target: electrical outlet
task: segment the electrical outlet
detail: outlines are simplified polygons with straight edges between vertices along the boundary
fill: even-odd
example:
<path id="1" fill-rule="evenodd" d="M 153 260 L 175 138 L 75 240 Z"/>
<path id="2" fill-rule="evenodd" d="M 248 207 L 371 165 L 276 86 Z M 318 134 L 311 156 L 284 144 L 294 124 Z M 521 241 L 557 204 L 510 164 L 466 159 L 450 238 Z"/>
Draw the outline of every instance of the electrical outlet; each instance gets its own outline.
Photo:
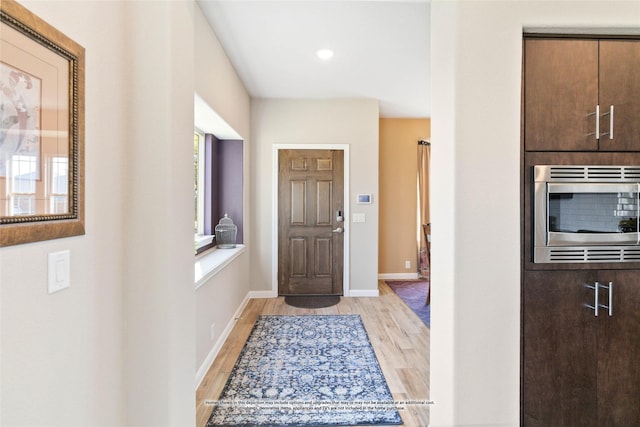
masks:
<path id="1" fill-rule="evenodd" d="M 411 264 L 410 260 L 406 260 L 405 263 L 405 267 L 406 269 L 410 269 L 411 268 Z"/>
<path id="2" fill-rule="evenodd" d="M 215 338 L 215 333 L 216 335 L 215 327 L 215 323 L 212 323 L 210 327 L 210 335 L 212 342 Z"/>

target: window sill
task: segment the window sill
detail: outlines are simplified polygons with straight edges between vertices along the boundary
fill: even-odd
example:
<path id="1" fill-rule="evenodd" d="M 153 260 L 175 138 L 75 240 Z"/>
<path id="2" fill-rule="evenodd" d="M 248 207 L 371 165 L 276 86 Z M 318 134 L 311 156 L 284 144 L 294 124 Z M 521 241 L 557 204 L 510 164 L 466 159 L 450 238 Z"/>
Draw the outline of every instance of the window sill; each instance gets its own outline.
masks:
<path id="1" fill-rule="evenodd" d="M 196 250 L 198 250 L 212 243 L 214 236 L 215 235 L 195 235 L 194 237 L 194 241 Z"/>
<path id="2" fill-rule="evenodd" d="M 195 260 L 194 271 L 195 272 L 194 279 L 195 288 L 196 290 L 204 284 L 210 278 L 216 274 L 229 264 L 246 250 L 245 245 L 237 245 L 236 248 L 230 249 L 221 249 L 217 248 L 207 251 L 202 254 L 197 256 Z"/>

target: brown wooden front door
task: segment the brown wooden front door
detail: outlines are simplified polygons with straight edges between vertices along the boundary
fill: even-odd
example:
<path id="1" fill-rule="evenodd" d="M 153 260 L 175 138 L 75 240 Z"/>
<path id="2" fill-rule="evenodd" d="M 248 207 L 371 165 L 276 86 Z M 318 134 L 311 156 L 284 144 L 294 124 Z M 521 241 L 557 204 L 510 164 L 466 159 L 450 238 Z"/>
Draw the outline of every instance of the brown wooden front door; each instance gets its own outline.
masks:
<path id="1" fill-rule="evenodd" d="M 344 230 L 346 221 L 340 222 L 337 217 L 344 218 L 343 193 L 343 172 L 344 156 L 342 150 L 312 150 L 279 150 L 278 199 L 278 295 L 343 295 L 343 274 Z"/>

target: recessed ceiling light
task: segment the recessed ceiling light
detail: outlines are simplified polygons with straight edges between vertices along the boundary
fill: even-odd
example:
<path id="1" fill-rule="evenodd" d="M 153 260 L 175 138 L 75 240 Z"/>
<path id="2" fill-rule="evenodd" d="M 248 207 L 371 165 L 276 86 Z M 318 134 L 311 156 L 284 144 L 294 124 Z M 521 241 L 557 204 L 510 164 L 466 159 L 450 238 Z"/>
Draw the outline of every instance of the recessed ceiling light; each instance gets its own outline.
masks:
<path id="1" fill-rule="evenodd" d="M 332 50 L 324 48 L 325 49 L 320 49 L 316 52 L 316 56 L 322 60 L 328 60 L 333 57 L 334 53 Z"/>

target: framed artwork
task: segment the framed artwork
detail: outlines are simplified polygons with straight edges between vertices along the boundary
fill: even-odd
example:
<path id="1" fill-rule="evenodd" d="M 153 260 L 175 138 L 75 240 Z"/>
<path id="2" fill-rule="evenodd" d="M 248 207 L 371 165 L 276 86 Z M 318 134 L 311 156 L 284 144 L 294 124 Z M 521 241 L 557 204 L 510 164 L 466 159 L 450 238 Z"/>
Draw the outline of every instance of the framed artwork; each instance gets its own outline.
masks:
<path id="1" fill-rule="evenodd" d="M 6 246 L 84 234 L 84 48 L 13 0 L 1 0 L 0 5 L 0 246 Z"/>
<path id="2" fill-rule="evenodd" d="M 34 166 L 32 173 L 34 179 L 40 179 L 40 139 L 39 134 L 42 97 L 42 84 L 41 79 L 23 71 L 1 60 L 0 63 L 0 176 L 7 177 L 13 155 L 32 157 Z M 4 56 L 11 56 L 11 49 Z"/>

